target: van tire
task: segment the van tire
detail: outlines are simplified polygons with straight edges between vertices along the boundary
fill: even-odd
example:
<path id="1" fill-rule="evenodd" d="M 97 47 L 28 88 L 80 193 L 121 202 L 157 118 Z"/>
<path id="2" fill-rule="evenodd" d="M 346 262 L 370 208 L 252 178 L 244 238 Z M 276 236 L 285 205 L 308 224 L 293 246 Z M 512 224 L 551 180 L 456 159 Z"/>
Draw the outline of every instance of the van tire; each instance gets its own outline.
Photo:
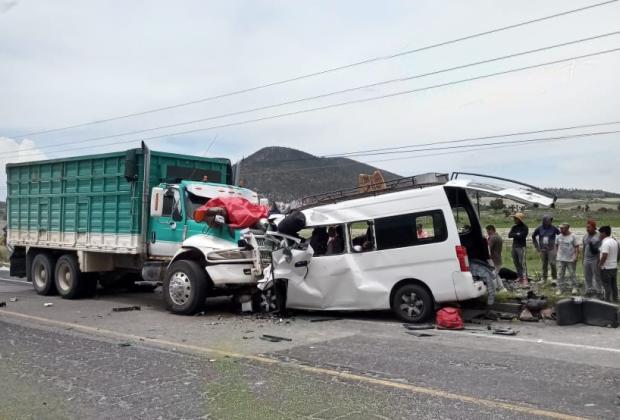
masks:
<path id="1" fill-rule="evenodd" d="M 36 292 L 40 295 L 51 295 L 56 293 L 56 287 L 54 279 L 55 275 L 54 262 L 48 253 L 37 253 L 32 261 L 30 270 L 33 286 Z"/>
<path id="2" fill-rule="evenodd" d="M 194 314 L 204 307 L 207 294 L 208 285 L 206 272 L 199 264 L 194 261 L 188 260 L 178 260 L 171 265 L 166 272 L 163 284 L 163 292 L 165 304 L 170 311 L 176 314 L 187 315 Z"/>
<path id="3" fill-rule="evenodd" d="M 418 284 L 407 283 L 398 287 L 393 295 L 391 306 L 393 313 L 401 320 L 405 322 L 412 323 L 422 322 L 426 320 L 432 315 L 434 308 L 432 295 L 426 288 Z"/>
<path id="4" fill-rule="evenodd" d="M 71 254 L 63 255 L 57 260 L 55 270 L 55 276 L 54 276 L 56 288 L 61 297 L 67 299 L 75 299 L 81 296 L 85 284 L 85 280 L 81 274 L 78 262 L 76 256 Z"/>

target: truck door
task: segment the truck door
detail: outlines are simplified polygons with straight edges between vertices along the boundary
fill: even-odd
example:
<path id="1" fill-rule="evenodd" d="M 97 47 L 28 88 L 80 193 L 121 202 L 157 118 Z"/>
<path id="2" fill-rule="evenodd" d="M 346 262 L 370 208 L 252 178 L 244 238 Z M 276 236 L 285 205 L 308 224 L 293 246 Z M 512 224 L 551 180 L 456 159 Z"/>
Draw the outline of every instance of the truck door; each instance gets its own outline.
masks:
<path id="1" fill-rule="evenodd" d="M 170 187 L 164 193 L 161 216 L 151 217 L 150 222 L 150 228 L 149 249 L 150 255 L 157 256 L 173 256 L 180 246 L 184 238 L 185 221 L 180 193 L 178 187 Z"/>

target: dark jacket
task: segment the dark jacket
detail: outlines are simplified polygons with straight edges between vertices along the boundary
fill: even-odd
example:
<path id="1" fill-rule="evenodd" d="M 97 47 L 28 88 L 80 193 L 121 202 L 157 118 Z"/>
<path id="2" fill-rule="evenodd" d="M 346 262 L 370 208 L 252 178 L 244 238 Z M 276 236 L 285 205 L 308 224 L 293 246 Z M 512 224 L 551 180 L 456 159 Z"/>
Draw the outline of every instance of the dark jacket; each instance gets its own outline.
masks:
<path id="1" fill-rule="evenodd" d="M 556 236 L 560 234 L 559 229 L 555 226 L 550 224 L 550 225 L 546 227 L 543 224 L 536 228 L 532 236 L 533 243 L 536 249 L 539 249 L 545 251 L 549 251 L 554 250 L 555 246 Z M 545 245 L 545 238 L 547 238 Z"/>
<path id="2" fill-rule="evenodd" d="M 527 226 L 523 222 L 513 225 L 509 233 L 508 237 L 513 239 L 513 248 L 522 248 L 526 247 L 526 241 L 528 234 L 529 230 Z"/>

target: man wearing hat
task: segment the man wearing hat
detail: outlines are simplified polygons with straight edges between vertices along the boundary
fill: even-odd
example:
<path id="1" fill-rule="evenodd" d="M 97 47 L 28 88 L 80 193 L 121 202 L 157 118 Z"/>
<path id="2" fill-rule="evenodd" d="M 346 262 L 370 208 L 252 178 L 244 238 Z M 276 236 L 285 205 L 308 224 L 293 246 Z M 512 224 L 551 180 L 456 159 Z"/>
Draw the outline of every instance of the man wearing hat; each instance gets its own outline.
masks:
<path id="1" fill-rule="evenodd" d="M 559 295 L 571 289 L 572 294 L 578 294 L 576 275 L 576 264 L 579 253 L 579 242 L 576 236 L 570 230 L 570 226 L 567 222 L 560 225 L 560 234 L 556 239 L 556 250 L 559 273 L 556 295 Z M 568 269 L 568 281 L 566 278 L 566 272 Z"/>
<path id="2" fill-rule="evenodd" d="M 529 230 L 527 226 L 524 222 L 525 214 L 518 212 L 513 215 L 514 224 L 509 232 L 508 237 L 513 239 L 512 248 L 512 256 L 514 265 L 517 272 L 520 283 L 524 286 L 528 286 L 526 263 L 525 256 L 526 258 L 526 238 L 527 240 Z"/>
<path id="3" fill-rule="evenodd" d="M 618 286 L 617 282 L 618 262 L 619 245 L 617 241 L 611 237 L 611 230 L 610 226 L 601 226 L 599 230 L 601 241 L 599 267 L 601 271 L 601 278 L 604 290 L 604 299 L 609 302 L 618 302 Z"/>
<path id="4" fill-rule="evenodd" d="M 535 248 L 538 252 L 540 256 L 542 264 L 542 277 L 543 283 L 547 283 L 549 267 L 551 268 L 551 276 L 554 282 L 557 280 L 557 271 L 555 249 L 555 243 L 557 235 L 560 234 L 559 229 L 553 225 L 553 216 L 544 214 L 541 225 L 536 228 L 532 236 L 532 241 Z"/>

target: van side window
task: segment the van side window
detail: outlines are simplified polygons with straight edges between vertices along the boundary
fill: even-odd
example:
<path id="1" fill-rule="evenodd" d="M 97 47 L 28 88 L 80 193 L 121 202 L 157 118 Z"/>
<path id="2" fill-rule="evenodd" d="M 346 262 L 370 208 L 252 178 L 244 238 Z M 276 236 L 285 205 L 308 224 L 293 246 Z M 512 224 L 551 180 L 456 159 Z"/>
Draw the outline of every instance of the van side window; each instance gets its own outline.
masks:
<path id="1" fill-rule="evenodd" d="M 455 207 L 452 209 L 457 229 L 460 234 L 466 234 L 470 232 L 472 228 L 471 229 L 472 224 L 469 212 L 465 208 L 461 207 Z"/>
<path id="2" fill-rule="evenodd" d="M 361 222 L 356 222 L 348 224 L 349 232 L 349 236 L 351 239 L 351 252 L 356 253 L 372 251 L 376 250 L 376 244 L 374 238 L 375 237 L 374 230 L 374 221 L 363 221 Z"/>
<path id="3" fill-rule="evenodd" d="M 344 225 L 331 225 L 329 226 L 323 226 L 313 227 L 310 238 L 310 244 L 314 251 L 314 256 L 336 255 L 345 253 L 345 244 Z"/>
<path id="4" fill-rule="evenodd" d="M 375 224 L 376 245 L 378 250 L 389 249 L 420 245 L 445 241 L 447 238 L 447 230 L 445 220 L 441 210 L 435 210 L 426 212 L 407 214 L 376 219 Z"/>

